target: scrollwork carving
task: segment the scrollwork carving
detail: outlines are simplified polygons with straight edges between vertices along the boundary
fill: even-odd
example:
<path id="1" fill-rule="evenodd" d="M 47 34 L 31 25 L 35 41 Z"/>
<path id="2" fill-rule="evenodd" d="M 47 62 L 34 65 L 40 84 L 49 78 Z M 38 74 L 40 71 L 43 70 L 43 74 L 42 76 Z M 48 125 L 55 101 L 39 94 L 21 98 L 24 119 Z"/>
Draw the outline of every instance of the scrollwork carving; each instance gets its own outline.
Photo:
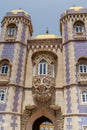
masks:
<path id="1" fill-rule="evenodd" d="M 33 96 L 39 101 L 43 102 L 48 101 L 51 97 L 54 90 L 55 82 L 54 78 L 53 77 L 45 76 L 37 76 L 33 77 Z"/>

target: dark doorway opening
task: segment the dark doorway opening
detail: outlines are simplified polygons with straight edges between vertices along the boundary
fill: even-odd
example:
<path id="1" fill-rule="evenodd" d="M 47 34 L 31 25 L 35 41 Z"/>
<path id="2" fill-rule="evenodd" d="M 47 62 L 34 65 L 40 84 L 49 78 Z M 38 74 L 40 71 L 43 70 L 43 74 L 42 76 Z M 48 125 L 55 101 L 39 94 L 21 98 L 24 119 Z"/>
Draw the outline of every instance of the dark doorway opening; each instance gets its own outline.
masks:
<path id="1" fill-rule="evenodd" d="M 53 124 L 51 120 L 44 116 L 43 116 L 39 118 L 34 122 L 33 126 L 33 130 L 54 130 L 54 128 Z"/>

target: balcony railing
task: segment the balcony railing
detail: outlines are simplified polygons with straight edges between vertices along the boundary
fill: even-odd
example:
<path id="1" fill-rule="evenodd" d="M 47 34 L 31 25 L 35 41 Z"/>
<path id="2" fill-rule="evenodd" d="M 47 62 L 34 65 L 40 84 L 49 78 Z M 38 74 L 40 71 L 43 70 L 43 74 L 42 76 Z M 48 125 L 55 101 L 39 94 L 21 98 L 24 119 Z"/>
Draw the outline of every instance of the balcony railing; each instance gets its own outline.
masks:
<path id="1" fill-rule="evenodd" d="M 0 84 L 3 83 L 7 83 L 9 80 L 9 74 L 0 74 Z"/>

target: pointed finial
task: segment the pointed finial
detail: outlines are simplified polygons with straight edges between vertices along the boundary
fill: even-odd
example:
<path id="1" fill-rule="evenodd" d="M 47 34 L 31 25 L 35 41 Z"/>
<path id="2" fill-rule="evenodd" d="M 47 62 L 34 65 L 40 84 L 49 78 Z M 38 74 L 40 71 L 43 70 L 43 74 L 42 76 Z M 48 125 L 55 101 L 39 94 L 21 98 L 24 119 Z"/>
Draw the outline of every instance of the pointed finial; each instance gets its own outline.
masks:
<path id="1" fill-rule="evenodd" d="M 47 26 L 46 30 L 46 34 L 48 34 L 49 33 L 48 28 Z"/>

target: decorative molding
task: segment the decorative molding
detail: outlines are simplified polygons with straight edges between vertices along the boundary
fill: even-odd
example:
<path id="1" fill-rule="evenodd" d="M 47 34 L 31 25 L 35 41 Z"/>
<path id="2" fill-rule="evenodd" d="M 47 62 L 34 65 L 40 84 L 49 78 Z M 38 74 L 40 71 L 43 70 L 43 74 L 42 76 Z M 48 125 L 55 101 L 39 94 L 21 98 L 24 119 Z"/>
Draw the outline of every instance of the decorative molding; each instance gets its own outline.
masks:
<path id="1" fill-rule="evenodd" d="M 63 114 L 64 117 L 75 116 L 87 116 L 87 113 L 80 113 L 76 114 L 78 113 L 74 114 L 73 113 L 69 114 Z"/>
<path id="2" fill-rule="evenodd" d="M 0 114 L 6 114 L 17 115 L 21 116 L 22 114 L 23 113 L 12 112 L 8 112 L 0 111 Z"/>

